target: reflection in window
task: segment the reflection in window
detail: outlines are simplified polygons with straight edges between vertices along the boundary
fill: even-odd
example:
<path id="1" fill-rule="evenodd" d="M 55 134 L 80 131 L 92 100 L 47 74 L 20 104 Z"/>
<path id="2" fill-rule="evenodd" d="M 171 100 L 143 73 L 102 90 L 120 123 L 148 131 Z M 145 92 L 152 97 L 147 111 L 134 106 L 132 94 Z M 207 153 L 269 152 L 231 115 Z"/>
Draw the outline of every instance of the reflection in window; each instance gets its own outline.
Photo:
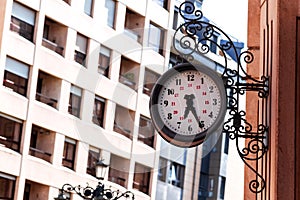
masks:
<path id="1" fill-rule="evenodd" d="M 166 9 L 168 8 L 168 0 L 153 0 L 153 1 L 162 7 Z"/>
<path id="2" fill-rule="evenodd" d="M 174 162 L 171 162 L 171 163 L 169 167 L 169 175 L 168 179 L 169 183 L 173 185 L 178 187 L 183 188 L 185 169 L 185 167 L 184 166 Z"/>
<path id="3" fill-rule="evenodd" d="M 164 30 L 156 25 L 152 23 L 150 23 L 149 27 L 148 44 L 149 47 L 152 47 L 152 49 L 162 55 L 163 53 L 164 34 Z"/>
<path id="4" fill-rule="evenodd" d="M 116 2 L 113 0 L 105 0 L 105 6 L 108 12 L 106 13 L 108 13 L 107 18 L 107 25 L 112 28 L 114 28 L 115 24 L 115 16 Z"/>
<path id="5" fill-rule="evenodd" d="M 166 181 L 167 171 L 168 160 L 164 158 L 160 157 L 159 160 L 158 176 L 158 180 L 165 182 Z"/>
<path id="6" fill-rule="evenodd" d="M 12 15 L 11 17 L 10 30 L 17 33 L 21 36 L 32 42 L 33 40 L 34 31 L 35 21 L 35 12 L 32 10 L 18 3 L 14 2 L 13 1 Z"/>
<path id="7" fill-rule="evenodd" d="M 84 10 L 85 14 L 86 14 L 90 16 L 92 16 L 93 8 L 93 0 L 85 0 L 84 6 Z"/>

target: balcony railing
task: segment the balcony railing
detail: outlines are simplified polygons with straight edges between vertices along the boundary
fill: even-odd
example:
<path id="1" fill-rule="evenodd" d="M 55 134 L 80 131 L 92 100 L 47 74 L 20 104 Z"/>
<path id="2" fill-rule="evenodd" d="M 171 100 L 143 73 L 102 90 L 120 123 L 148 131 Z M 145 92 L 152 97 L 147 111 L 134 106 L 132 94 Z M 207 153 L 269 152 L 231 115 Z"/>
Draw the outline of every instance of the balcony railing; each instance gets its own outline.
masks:
<path id="1" fill-rule="evenodd" d="M 52 154 L 36 148 L 32 147 L 30 147 L 29 152 L 29 154 L 35 157 L 37 157 L 44 160 L 48 162 L 51 162 L 51 158 Z"/>
<path id="2" fill-rule="evenodd" d="M 125 136 L 130 139 L 132 139 L 131 131 L 128 129 L 119 125 L 116 123 L 115 122 L 113 130 L 116 132 L 117 132 Z"/>
<path id="3" fill-rule="evenodd" d="M 119 81 L 125 85 L 126 85 L 131 88 L 134 89 L 135 89 L 136 83 L 137 82 L 133 82 L 135 81 L 129 78 L 125 75 L 120 75 L 120 77 Z"/>
<path id="4" fill-rule="evenodd" d="M 54 42 L 52 42 L 48 40 L 45 38 L 43 38 L 42 41 L 42 45 L 47 48 L 51 50 L 56 52 L 57 53 L 61 55 L 63 55 L 64 48 L 60 46 Z"/>
<path id="5" fill-rule="evenodd" d="M 149 137 L 145 135 L 141 134 L 138 135 L 138 140 L 151 147 L 153 147 L 154 143 L 154 137 L 153 136 Z"/>
<path id="6" fill-rule="evenodd" d="M 78 63 L 84 66 L 85 66 L 85 64 L 86 54 L 82 52 L 75 50 L 74 60 Z"/>
<path id="7" fill-rule="evenodd" d="M 124 32 L 127 36 L 140 43 L 141 43 L 141 35 L 135 31 L 129 29 L 125 29 Z"/>
<path id="8" fill-rule="evenodd" d="M 121 177 L 117 177 L 111 176 L 112 177 L 108 177 L 108 180 L 124 187 L 126 187 L 126 179 Z"/>
<path id="9" fill-rule="evenodd" d="M 36 93 L 36 100 L 37 100 L 50 106 L 54 108 L 57 108 L 57 102 L 59 102 L 55 99 L 47 96 L 40 93 Z"/>
<path id="10" fill-rule="evenodd" d="M 19 152 L 20 144 L 20 142 L 19 141 L 15 141 L 9 138 L 2 136 L 0 136 L 0 145 L 1 145 L 16 151 Z"/>

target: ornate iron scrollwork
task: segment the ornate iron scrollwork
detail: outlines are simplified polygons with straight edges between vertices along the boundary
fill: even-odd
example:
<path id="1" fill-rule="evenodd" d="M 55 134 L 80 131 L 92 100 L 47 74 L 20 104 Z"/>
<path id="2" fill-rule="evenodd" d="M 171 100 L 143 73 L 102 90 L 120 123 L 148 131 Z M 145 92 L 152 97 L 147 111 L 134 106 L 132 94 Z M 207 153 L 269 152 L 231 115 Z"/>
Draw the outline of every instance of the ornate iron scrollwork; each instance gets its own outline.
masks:
<path id="1" fill-rule="evenodd" d="M 180 5 L 179 12 L 184 21 L 177 29 L 174 34 L 173 42 L 173 46 L 182 58 L 182 59 L 192 63 L 197 55 L 201 55 L 208 54 L 213 46 L 217 47 L 224 59 L 224 64 L 221 73 L 228 96 L 228 104 L 227 108 L 229 117 L 223 126 L 223 132 L 228 134 L 229 138 L 236 141 L 236 147 L 240 157 L 248 168 L 254 172 L 256 176 L 249 184 L 249 189 L 254 193 L 260 193 L 266 188 L 266 182 L 264 178 L 250 162 L 253 161 L 257 163 L 263 158 L 268 149 L 267 142 L 267 137 L 269 130 L 268 125 L 257 123 L 255 127 L 246 120 L 246 112 L 240 108 L 240 101 L 241 95 L 245 95 L 247 91 L 257 92 L 257 98 L 266 101 L 269 94 L 269 77 L 263 76 L 258 80 L 249 75 L 244 69 L 243 65 L 253 63 L 254 57 L 250 51 L 246 51 L 239 54 L 231 38 L 222 30 L 213 24 L 209 23 L 203 16 L 201 10 L 197 10 L 192 2 L 186 1 Z M 221 36 L 224 42 L 220 45 L 214 38 L 215 34 Z M 236 59 L 236 66 L 229 66 L 229 60 Z M 233 52 L 230 59 L 227 52 Z M 244 143 L 241 145 L 241 140 Z"/>

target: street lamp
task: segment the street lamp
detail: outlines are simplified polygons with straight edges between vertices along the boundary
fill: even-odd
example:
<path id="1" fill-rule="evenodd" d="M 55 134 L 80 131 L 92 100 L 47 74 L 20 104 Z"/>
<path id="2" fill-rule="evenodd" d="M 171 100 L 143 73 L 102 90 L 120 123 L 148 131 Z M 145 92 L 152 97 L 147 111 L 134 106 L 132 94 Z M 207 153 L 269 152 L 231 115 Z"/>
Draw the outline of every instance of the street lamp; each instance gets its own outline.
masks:
<path id="1" fill-rule="evenodd" d="M 99 181 L 98 184 L 95 189 L 89 186 L 83 187 L 79 185 L 77 186 L 72 186 L 72 185 L 68 183 L 64 184 L 60 190 L 59 196 L 53 199 L 56 200 L 66 200 L 70 199 L 64 194 L 67 193 L 74 192 L 85 200 L 117 200 L 123 197 L 127 199 L 127 198 L 131 198 L 132 200 L 136 199 L 135 198 L 134 194 L 130 191 L 123 192 L 123 193 L 118 190 L 114 191 L 110 188 L 105 188 L 105 185 Z M 108 165 L 103 162 L 103 160 L 99 160 L 96 164 L 96 169 L 97 175 L 100 175 L 99 180 L 103 180 L 106 173 L 106 172 Z"/>

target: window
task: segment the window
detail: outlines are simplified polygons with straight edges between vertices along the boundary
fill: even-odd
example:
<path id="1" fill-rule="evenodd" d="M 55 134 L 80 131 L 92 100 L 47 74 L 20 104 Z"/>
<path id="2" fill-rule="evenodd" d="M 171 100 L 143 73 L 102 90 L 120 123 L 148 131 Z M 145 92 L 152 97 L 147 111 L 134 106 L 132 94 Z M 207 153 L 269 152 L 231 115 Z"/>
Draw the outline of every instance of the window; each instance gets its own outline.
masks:
<path id="1" fill-rule="evenodd" d="M 163 53 L 164 34 L 164 30 L 156 25 L 152 23 L 150 23 L 149 28 L 148 42 L 148 46 L 154 48 L 152 49 L 162 55 Z"/>
<path id="2" fill-rule="evenodd" d="M 171 27 L 175 30 L 179 27 L 179 23 L 178 25 L 179 21 L 179 15 L 180 17 L 179 12 L 179 8 L 177 7 L 175 7 L 174 12 L 173 23 L 173 27 Z"/>
<path id="3" fill-rule="evenodd" d="M 214 35 L 213 34 L 212 39 L 210 42 L 210 51 L 214 53 L 218 52 L 217 51 L 217 46 L 218 36 Z"/>
<path id="4" fill-rule="evenodd" d="M 159 78 L 159 74 L 156 73 L 147 69 L 145 71 L 144 79 L 144 83 L 143 92 L 148 95 L 150 96 L 152 89 L 154 85 L 158 79 Z"/>
<path id="5" fill-rule="evenodd" d="M 101 46 L 99 55 L 98 70 L 99 73 L 107 77 L 108 77 L 110 63 L 111 61 L 111 50 L 103 46 Z"/>
<path id="6" fill-rule="evenodd" d="M 115 183 L 120 185 L 124 187 L 127 187 L 127 183 L 129 172 L 130 164 L 130 160 L 128 160 L 113 154 L 111 154 L 110 161 L 110 165 L 109 169 L 108 180 Z"/>
<path id="7" fill-rule="evenodd" d="M 123 56 L 121 58 L 121 64 L 120 71 L 119 82 L 125 85 L 134 90 L 137 89 L 138 85 L 137 84 L 139 77 L 139 71 L 140 65 L 137 63 Z"/>
<path id="8" fill-rule="evenodd" d="M 54 135 L 48 130 L 38 126 L 34 125 L 32 127 L 30 144 L 29 153 L 31 155 L 39 158 L 44 160 L 48 162 L 51 162 L 51 158 L 53 149 L 54 139 Z"/>
<path id="9" fill-rule="evenodd" d="M 153 1 L 162 7 L 166 9 L 168 8 L 168 0 L 153 0 Z"/>
<path id="10" fill-rule="evenodd" d="M 154 128 L 153 128 L 151 120 L 143 116 L 140 116 L 139 129 L 138 140 L 146 144 L 151 147 L 153 147 L 154 143 Z"/>
<path id="11" fill-rule="evenodd" d="M 17 33 L 21 36 L 32 42 L 33 40 L 34 31 L 35 21 L 35 12 L 32 10 L 18 3 L 14 2 L 13 1 L 12 15 L 11 17 L 10 30 Z"/>
<path id="12" fill-rule="evenodd" d="M 228 134 L 225 135 L 224 148 L 224 153 L 227 154 L 228 154 L 229 146 L 229 138 Z"/>
<path id="13" fill-rule="evenodd" d="M 116 2 L 113 0 L 105 0 L 105 6 L 108 12 L 107 13 L 107 25 L 112 28 L 114 28 L 115 24 L 115 16 Z"/>
<path id="14" fill-rule="evenodd" d="M 150 181 L 151 169 L 148 167 L 144 166 L 140 164 L 135 164 L 135 170 L 133 184 L 133 188 L 134 188 L 144 193 L 149 194 L 149 185 Z"/>
<path id="15" fill-rule="evenodd" d="M 225 190 L 226 178 L 222 176 L 221 175 L 221 180 L 220 195 L 220 199 L 224 199 Z"/>
<path id="16" fill-rule="evenodd" d="M 124 30 L 125 34 L 134 40 L 140 43 L 142 43 L 143 39 L 144 26 L 145 22 L 145 17 L 127 8 L 126 10 L 125 25 Z"/>
<path id="17" fill-rule="evenodd" d="M 160 157 L 159 160 L 158 176 L 158 180 L 163 181 L 161 182 L 165 182 L 166 181 L 167 171 L 168 160 L 164 158 Z"/>
<path id="18" fill-rule="evenodd" d="M 92 14 L 93 10 L 93 2 L 94 4 L 93 0 L 85 0 L 84 6 L 84 10 L 85 14 L 90 15 L 88 16 L 92 16 L 93 12 Z"/>
<path id="19" fill-rule="evenodd" d="M 57 108 L 57 105 L 60 94 L 61 80 L 53 76 L 42 71 L 39 71 L 37 85 L 36 96 L 36 100 L 37 100 L 52 107 Z"/>
<path id="20" fill-rule="evenodd" d="M 68 138 L 65 138 L 63 154 L 62 165 L 68 168 L 73 169 L 74 169 L 75 158 L 76 148 L 76 141 L 72 139 Z"/>
<path id="21" fill-rule="evenodd" d="M 100 156 L 100 151 L 99 149 L 90 147 L 88 154 L 87 172 L 89 174 L 95 177 L 96 177 L 96 165 L 99 160 Z"/>
<path id="22" fill-rule="evenodd" d="M 9 117 L 3 116 L 5 115 L 0 114 L 0 145 L 9 148 L 18 152 L 20 151 L 20 143 L 22 132 L 22 122 L 16 119 Z"/>
<path id="23" fill-rule="evenodd" d="M 134 111 L 132 111 L 124 107 L 117 105 L 116 108 L 115 113 L 114 128 L 113 130 L 127 137 L 128 138 L 132 139 L 132 134 L 134 123 L 134 115 L 135 115 Z"/>
<path id="24" fill-rule="evenodd" d="M 171 162 L 170 166 L 169 167 L 169 175 L 168 179 L 169 183 L 177 187 L 183 188 L 184 180 L 185 168 L 184 166 L 174 162 Z"/>
<path id="25" fill-rule="evenodd" d="M 47 48 L 57 53 L 62 56 L 63 56 L 64 52 L 64 48 L 66 44 L 67 30 L 68 28 L 65 26 L 47 17 L 45 19 L 43 34 L 42 45 Z"/>
<path id="26" fill-rule="evenodd" d="M 73 85 L 71 85 L 71 88 L 69 102 L 68 112 L 73 115 L 77 117 L 80 117 L 81 97 L 82 99 L 82 89 Z"/>
<path id="27" fill-rule="evenodd" d="M 74 58 L 74 60 L 78 63 L 84 66 L 85 66 L 86 62 L 87 49 L 88 39 L 88 38 L 80 34 L 77 34 L 76 45 L 75 53 Z"/>
<path id="28" fill-rule="evenodd" d="M 103 127 L 104 114 L 105 104 L 105 99 L 102 98 L 98 96 L 95 96 L 94 107 L 93 113 L 93 117 L 92 119 L 93 123 L 94 123 L 102 127 Z"/>
<path id="29" fill-rule="evenodd" d="M 4 76 L 3 85 L 8 88 L 12 89 L 13 91 L 18 93 L 26 97 L 28 80 L 29 70 L 29 66 L 21 62 L 16 60 L 9 57 L 7 57 L 6 60 Z"/>
<path id="30" fill-rule="evenodd" d="M 14 199 L 15 185 L 15 177 L 1 173 L 0 174 L 0 199 L 7 200 L 12 200 Z"/>

